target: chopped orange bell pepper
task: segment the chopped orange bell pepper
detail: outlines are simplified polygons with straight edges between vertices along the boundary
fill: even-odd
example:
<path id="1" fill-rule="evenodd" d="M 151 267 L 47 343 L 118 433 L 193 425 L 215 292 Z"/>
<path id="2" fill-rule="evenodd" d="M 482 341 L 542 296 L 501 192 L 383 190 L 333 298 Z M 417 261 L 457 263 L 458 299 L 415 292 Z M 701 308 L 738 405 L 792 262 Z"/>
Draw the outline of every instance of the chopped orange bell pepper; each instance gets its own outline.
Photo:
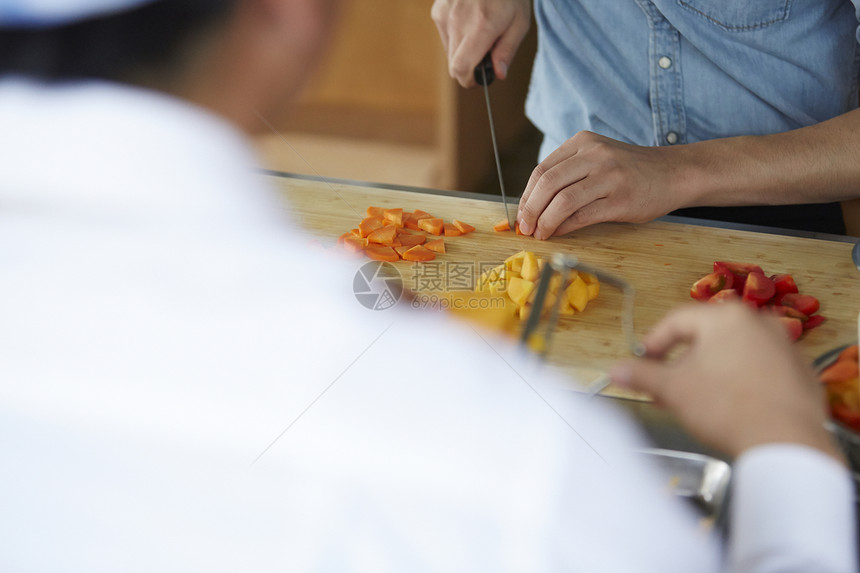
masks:
<path id="1" fill-rule="evenodd" d="M 418 221 L 418 225 L 420 229 L 437 236 L 442 235 L 444 228 L 444 223 L 442 219 L 436 218 L 425 218 Z"/>
<path id="2" fill-rule="evenodd" d="M 407 246 L 412 246 L 424 244 L 427 238 L 423 235 L 400 235 L 397 239 L 402 245 Z"/>
<path id="3" fill-rule="evenodd" d="M 379 245 L 369 244 L 364 250 L 366 255 L 370 258 L 378 261 L 395 262 L 399 261 L 400 257 L 394 249 L 390 247 Z"/>
<path id="4" fill-rule="evenodd" d="M 392 225 L 384 226 L 373 231 L 367 236 L 368 242 L 389 245 L 395 241 L 396 233 L 396 227 Z"/>
<path id="5" fill-rule="evenodd" d="M 510 224 L 508 219 L 497 222 L 493 227 L 494 231 L 498 232 L 509 231 L 510 229 Z"/>
<path id="6" fill-rule="evenodd" d="M 860 346 L 855 344 L 850 346 L 840 353 L 836 361 L 850 360 L 851 361 L 858 362 L 858 356 L 860 352 L 857 351 L 860 350 Z"/>
<path id="7" fill-rule="evenodd" d="M 367 215 L 356 228 L 338 237 L 338 243 L 353 252 L 362 253 L 375 260 L 395 262 L 411 251 L 408 260 L 419 262 L 433 260 L 436 253 L 446 254 L 446 247 L 442 238 L 432 240 L 430 235 L 451 237 L 467 234 L 476 230 L 474 226 L 458 220 L 448 223 L 418 208 L 412 212 L 405 211 L 401 208 L 390 208 L 370 206 L 365 209 Z M 412 249 L 420 245 L 422 249 Z"/>
<path id="8" fill-rule="evenodd" d="M 822 383 L 840 382 L 858 376 L 858 370 L 860 370 L 858 363 L 852 360 L 841 360 L 836 362 L 820 373 L 819 378 Z"/>
<path id="9" fill-rule="evenodd" d="M 462 234 L 466 234 L 472 232 L 476 230 L 474 226 L 468 224 L 454 219 L 453 224 L 460 230 Z"/>
<path id="10" fill-rule="evenodd" d="M 402 226 L 403 212 L 402 208 L 398 208 L 394 209 L 388 209 L 384 211 L 384 218 L 388 220 L 393 222 L 396 226 Z"/>
<path id="11" fill-rule="evenodd" d="M 359 225 L 359 230 L 360 236 L 364 238 L 368 236 L 371 232 L 383 226 L 383 219 L 376 217 L 366 217 Z"/>
<path id="12" fill-rule="evenodd" d="M 445 254 L 445 248 L 444 239 L 440 238 L 428 242 L 424 245 L 427 249 L 441 254 Z"/>
<path id="13" fill-rule="evenodd" d="M 435 253 L 420 245 L 416 245 L 403 254 L 403 259 L 414 262 L 425 262 L 435 260 Z"/>
<path id="14" fill-rule="evenodd" d="M 444 234 L 446 237 L 459 236 L 463 234 L 456 226 L 452 224 L 444 223 L 443 226 Z"/>
<path id="15" fill-rule="evenodd" d="M 366 239 L 353 236 L 345 236 L 344 239 L 343 244 L 346 249 L 352 252 L 362 252 L 367 245 L 367 241 Z"/>

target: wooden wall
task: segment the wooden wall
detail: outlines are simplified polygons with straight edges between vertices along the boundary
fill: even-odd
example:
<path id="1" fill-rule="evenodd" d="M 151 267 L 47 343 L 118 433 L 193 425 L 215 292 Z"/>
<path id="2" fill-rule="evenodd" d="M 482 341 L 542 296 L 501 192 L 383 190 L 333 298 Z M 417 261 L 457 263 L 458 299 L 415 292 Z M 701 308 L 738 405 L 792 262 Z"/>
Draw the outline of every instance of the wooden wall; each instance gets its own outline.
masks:
<path id="1" fill-rule="evenodd" d="M 273 120 L 279 132 L 336 138 L 333 149 L 348 149 L 348 141 L 380 145 L 379 163 L 401 160 L 396 146 L 401 145 L 415 158 L 423 153 L 425 165 L 419 166 L 418 171 L 431 174 L 422 184 L 434 187 L 477 191 L 481 181 L 495 168 L 483 95 L 479 89 L 464 90 L 448 76 L 446 57 L 430 14 L 431 2 L 410 0 L 345 0 L 332 47 L 320 71 L 296 107 Z M 512 65 L 512 78 L 505 82 L 495 82 L 490 89 L 500 146 L 511 146 L 529 126 L 523 110 L 536 41 L 534 30 Z M 280 137 L 261 137 L 261 146 L 272 168 L 290 164 L 290 151 Z M 334 166 L 330 169 L 344 174 Z"/>

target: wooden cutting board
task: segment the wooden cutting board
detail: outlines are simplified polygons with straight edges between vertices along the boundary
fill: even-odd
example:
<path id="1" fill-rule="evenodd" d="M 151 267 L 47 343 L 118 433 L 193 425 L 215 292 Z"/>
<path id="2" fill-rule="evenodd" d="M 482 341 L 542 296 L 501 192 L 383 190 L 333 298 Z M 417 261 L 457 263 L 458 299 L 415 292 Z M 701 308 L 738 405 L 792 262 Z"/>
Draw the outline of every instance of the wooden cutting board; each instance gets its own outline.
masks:
<path id="1" fill-rule="evenodd" d="M 760 265 L 769 274 L 792 273 L 801 291 L 819 298 L 826 322 L 795 344 L 808 360 L 857 338 L 857 316 L 860 309 L 860 272 L 852 265 L 850 243 L 666 222 L 643 224 L 601 224 L 547 241 L 492 231 L 492 225 L 503 218 L 503 210 L 499 202 L 424 192 L 369 187 L 276 176 L 267 176 L 288 200 L 295 217 L 323 242 L 334 244 L 338 236 L 357 226 L 369 205 L 387 208 L 422 209 L 449 222 L 455 218 L 474 225 L 479 230 L 466 236 L 446 238 L 447 254 L 438 256 L 433 283 L 448 281 L 451 289 L 464 288 L 462 276 L 464 269 L 480 270 L 481 266 L 495 266 L 511 255 L 525 248 L 543 256 L 562 251 L 630 281 L 636 287 L 635 322 L 637 335 L 641 336 L 671 309 L 690 302 L 690 284 L 711 271 L 714 260 L 750 262 Z M 561 319 L 551 344 L 549 360 L 574 376 L 573 387 L 589 382 L 619 359 L 630 356 L 620 327 L 622 293 L 606 286 L 583 313 Z M 407 287 L 415 289 L 419 295 L 430 286 L 426 270 L 419 268 L 417 277 L 411 263 L 398 263 Z M 637 397 L 611 388 L 605 393 L 627 397 Z M 456 278 L 445 277 L 451 271 Z"/>

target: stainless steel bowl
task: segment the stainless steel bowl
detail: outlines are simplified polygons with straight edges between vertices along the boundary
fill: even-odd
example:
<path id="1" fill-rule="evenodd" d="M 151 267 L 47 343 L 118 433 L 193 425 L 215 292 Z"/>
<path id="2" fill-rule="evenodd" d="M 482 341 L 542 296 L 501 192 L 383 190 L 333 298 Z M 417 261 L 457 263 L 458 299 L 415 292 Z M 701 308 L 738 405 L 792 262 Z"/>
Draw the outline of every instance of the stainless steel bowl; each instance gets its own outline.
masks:
<path id="1" fill-rule="evenodd" d="M 655 448 L 640 450 L 644 454 L 656 460 L 658 467 L 662 469 L 673 493 L 692 502 L 705 516 L 718 519 L 723 512 L 728 494 L 732 471 L 728 463 L 702 454 Z"/>

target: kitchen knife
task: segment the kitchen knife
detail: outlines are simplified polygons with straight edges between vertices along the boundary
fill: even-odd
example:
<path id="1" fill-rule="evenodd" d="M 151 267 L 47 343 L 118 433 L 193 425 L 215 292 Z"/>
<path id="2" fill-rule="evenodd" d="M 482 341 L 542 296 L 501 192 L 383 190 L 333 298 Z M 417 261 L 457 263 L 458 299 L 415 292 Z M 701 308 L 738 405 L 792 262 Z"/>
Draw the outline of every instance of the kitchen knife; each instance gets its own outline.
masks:
<path id="1" fill-rule="evenodd" d="M 507 203 L 496 136 L 492 111 L 489 96 L 488 85 L 494 81 L 495 77 L 491 54 L 488 52 L 479 65 L 475 68 L 474 75 L 476 82 L 483 87 L 487 110 L 495 160 L 503 204 L 506 218 L 510 226 L 511 230 L 515 230 L 515 222 L 511 219 Z"/>

